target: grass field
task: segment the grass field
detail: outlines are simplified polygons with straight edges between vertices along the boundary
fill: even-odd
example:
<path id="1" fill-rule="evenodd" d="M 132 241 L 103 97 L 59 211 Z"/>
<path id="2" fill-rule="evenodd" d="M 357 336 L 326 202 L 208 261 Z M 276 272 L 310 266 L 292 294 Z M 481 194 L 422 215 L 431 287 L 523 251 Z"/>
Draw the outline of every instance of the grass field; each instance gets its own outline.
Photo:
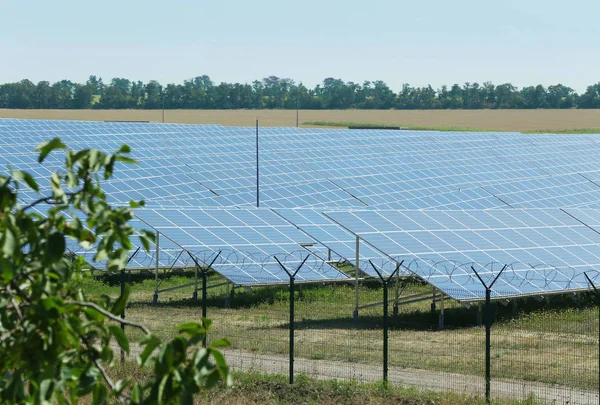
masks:
<path id="1" fill-rule="evenodd" d="M 301 375 L 297 377 L 294 384 L 290 385 L 286 376 L 280 375 L 268 375 L 252 372 L 236 372 L 234 376 L 234 385 L 230 388 L 219 386 L 202 393 L 195 399 L 194 404 L 212 404 L 227 405 L 252 404 L 318 404 L 335 405 L 339 404 L 356 405 L 394 404 L 417 405 L 452 405 L 456 404 L 469 405 L 485 405 L 485 398 L 469 395 L 423 391 L 408 387 L 396 387 L 379 383 L 360 383 L 353 381 L 330 380 L 320 381 Z M 148 378 L 149 370 L 141 369 L 131 362 L 127 362 L 123 365 L 118 365 L 112 372 L 111 376 L 115 379 L 133 376 L 139 381 L 144 381 Z M 539 403 L 533 398 L 523 401 L 493 401 L 493 404 L 511 404 L 534 405 Z M 92 403 L 86 399 L 81 403 L 85 404 Z"/>
<path id="2" fill-rule="evenodd" d="M 572 297 L 555 297 L 552 302 L 553 308 L 546 308 L 538 302 L 522 302 L 519 317 L 511 317 L 512 308 L 499 305 L 492 336 L 492 372 L 494 377 L 550 383 L 585 389 L 593 389 L 597 386 L 598 342 L 598 325 L 597 308 L 576 309 Z M 445 300 L 445 330 L 437 331 L 439 311 L 431 313 L 428 301 L 401 306 L 398 319 L 391 319 L 390 338 L 390 367 L 421 369 L 467 375 L 484 376 L 484 328 L 476 325 L 477 311 L 475 307 L 468 309 L 455 301 Z M 358 324 L 353 321 L 354 289 L 349 285 L 303 286 L 296 305 L 296 355 L 301 358 L 349 362 L 347 367 L 358 367 L 362 364 L 381 364 L 381 321 L 382 307 L 378 306 L 362 310 Z M 214 321 L 213 338 L 228 337 L 232 342 L 232 348 L 253 353 L 286 355 L 288 348 L 289 294 L 284 287 L 238 290 L 229 309 L 225 307 L 225 292 L 223 288 L 209 289 L 208 314 Z M 179 290 L 162 295 L 158 307 L 150 304 L 154 283 L 152 279 L 133 284 L 132 305 L 127 311 L 127 319 L 142 323 L 164 338 L 173 337 L 177 324 L 201 318 L 200 303 L 191 301 L 191 289 Z M 83 285 L 85 290 L 95 295 L 102 294 L 116 295 L 119 289 L 96 280 L 86 279 Z M 375 283 L 360 288 L 360 304 L 381 302 L 381 289 Z M 410 283 L 401 296 L 432 291 L 427 286 Z M 189 283 L 190 278 L 172 277 L 162 282 L 161 289 Z M 132 331 L 132 339 L 142 337 Z"/>
<path id="3" fill-rule="evenodd" d="M 301 110 L 299 114 L 299 122 L 366 122 L 382 124 L 391 124 L 404 127 L 431 128 L 445 127 L 510 131 L 527 131 L 566 130 L 600 128 L 600 110 L 419 110 L 415 111 L 397 110 Z M 173 123 L 212 123 L 239 126 L 252 126 L 258 117 L 262 126 L 296 126 L 296 110 L 165 110 L 165 121 Z M 162 110 L 12 110 L 0 109 L 0 118 L 56 119 L 77 120 L 139 120 L 160 122 L 162 118 Z"/>

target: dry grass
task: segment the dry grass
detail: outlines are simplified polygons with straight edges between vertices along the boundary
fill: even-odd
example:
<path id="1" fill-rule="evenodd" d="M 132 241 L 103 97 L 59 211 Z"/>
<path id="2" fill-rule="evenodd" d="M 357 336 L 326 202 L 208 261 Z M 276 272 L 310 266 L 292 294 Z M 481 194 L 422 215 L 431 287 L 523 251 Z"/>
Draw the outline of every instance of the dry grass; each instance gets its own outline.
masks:
<path id="1" fill-rule="evenodd" d="M 557 130 L 591 128 L 600 128 L 600 110 L 419 110 L 415 111 L 395 110 L 301 110 L 299 123 L 313 121 L 342 121 L 371 122 L 404 126 L 433 127 L 453 127 L 516 131 Z M 296 126 L 296 110 L 166 110 L 165 121 L 172 123 L 213 123 L 238 126 L 252 126 L 258 117 L 262 126 Z M 12 110 L 0 109 L 0 118 L 56 119 L 77 120 L 140 120 L 160 122 L 162 112 L 158 110 Z"/>
<path id="2" fill-rule="evenodd" d="M 598 357 L 597 328 L 597 312 L 592 309 L 583 310 L 568 309 L 564 310 L 535 312 L 494 325 L 492 339 L 493 372 L 495 377 L 538 381 L 588 389 L 595 388 Z M 350 285 L 337 287 L 305 289 L 303 298 L 296 302 L 296 355 L 303 358 L 335 360 L 349 362 L 349 367 L 358 367 L 362 364 L 379 364 L 381 360 L 381 307 L 374 307 L 361 311 L 358 325 L 352 321 L 353 289 Z M 437 331 L 437 316 L 428 312 L 429 301 L 400 307 L 400 320 L 391 322 L 390 339 L 390 366 L 483 376 L 484 368 L 484 327 L 469 326 Z M 265 300 L 259 300 L 250 305 L 236 308 L 225 308 L 222 303 L 225 297 L 210 290 L 208 316 L 214 320 L 212 338 L 228 337 L 234 349 L 257 353 L 285 355 L 288 350 L 288 325 L 289 315 L 285 289 L 274 289 L 274 295 L 264 291 Z M 163 337 L 168 338 L 174 336 L 178 324 L 201 318 L 201 307 L 188 301 L 192 289 L 179 290 L 161 297 L 162 305 L 156 307 L 146 304 L 151 298 L 145 282 L 134 287 L 133 301 L 137 302 L 127 312 L 128 319 L 142 323 Z M 459 303 L 448 300 L 446 304 L 447 327 L 458 324 L 473 325 L 476 313 L 463 309 Z M 380 300 L 380 291 L 362 288 L 360 303 L 376 302 Z M 414 285 L 405 290 L 404 295 L 428 291 L 426 287 Z M 241 299 L 245 292 L 238 292 L 236 299 Z M 132 339 L 140 336 L 132 331 Z"/>

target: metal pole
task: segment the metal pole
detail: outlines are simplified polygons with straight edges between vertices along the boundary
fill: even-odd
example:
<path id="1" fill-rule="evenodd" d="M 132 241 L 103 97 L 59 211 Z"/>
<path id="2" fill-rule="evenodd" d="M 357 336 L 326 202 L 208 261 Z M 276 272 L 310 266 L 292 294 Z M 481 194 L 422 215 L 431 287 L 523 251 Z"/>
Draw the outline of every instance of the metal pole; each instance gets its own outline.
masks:
<path id="1" fill-rule="evenodd" d="M 259 207 L 259 122 L 257 118 L 256 123 L 256 206 Z"/>
<path id="2" fill-rule="evenodd" d="M 195 284 L 194 285 L 193 300 L 196 301 L 197 301 L 198 297 L 198 266 L 194 266 L 195 270 L 194 280 Z"/>
<path id="3" fill-rule="evenodd" d="M 444 326 L 444 295 L 441 291 L 440 293 L 440 308 L 439 323 L 438 328 L 439 326 L 439 330 L 443 330 Z"/>
<path id="4" fill-rule="evenodd" d="M 491 303 L 491 299 L 490 288 L 486 288 L 486 324 L 485 328 L 486 332 L 485 349 L 485 370 L 486 392 L 485 390 L 486 403 L 490 404 L 491 384 L 491 322 L 492 318 Z"/>
<path id="5" fill-rule="evenodd" d="M 396 321 L 398 319 L 399 305 L 400 285 L 399 271 L 398 271 L 396 275 L 395 297 L 395 299 L 393 309 L 393 316 Z M 397 268 L 399 269 L 399 265 Z"/>
<path id="6" fill-rule="evenodd" d="M 359 250 L 360 240 L 358 235 L 356 236 L 355 267 L 356 272 L 355 277 L 355 309 L 353 315 L 354 321 L 358 323 L 359 309 Z"/>
<path id="7" fill-rule="evenodd" d="M 159 264 L 159 233 L 157 230 L 156 235 L 156 256 L 155 277 L 155 290 L 153 300 L 153 304 L 156 305 L 158 301 L 158 290 L 159 284 L 158 280 Z"/>
<path id="8" fill-rule="evenodd" d="M 308 260 L 309 256 L 308 254 L 306 257 L 296 269 L 292 274 L 287 268 L 281 263 L 277 257 L 274 257 L 277 262 L 282 269 L 286 272 L 290 279 L 290 317 L 289 340 L 289 383 L 293 385 L 294 375 L 294 365 L 293 367 L 294 359 L 294 308 L 295 298 L 294 287 L 294 283 L 295 277 L 304 264 Z"/>
<path id="9" fill-rule="evenodd" d="M 295 291 L 295 283 L 294 285 L 295 277 L 291 275 L 290 280 L 290 317 L 289 340 L 289 383 L 293 385 L 294 379 L 294 321 L 294 317 Z"/>
<path id="10" fill-rule="evenodd" d="M 370 259 L 369 262 L 379 277 L 383 285 L 383 380 L 386 384 L 388 380 L 388 360 L 389 356 L 388 333 L 389 326 L 388 321 L 389 314 L 388 313 L 389 285 L 390 281 L 394 278 L 395 273 L 399 272 L 400 266 L 402 265 L 403 261 L 395 267 L 396 268 L 388 278 L 384 278 L 382 274 L 373 263 Z"/>
<path id="11" fill-rule="evenodd" d="M 202 315 L 203 321 L 207 316 L 207 273 L 206 269 L 202 269 Z M 207 342 L 207 337 L 205 332 L 203 340 L 203 347 L 206 348 Z"/>
<path id="12" fill-rule="evenodd" d="M 125 270 L 121 268 L 121 275 L 120 273 L 121 278 L 120 283 L 121 296 L 125 295 Z M 124 363 L 125 359 L 125 353 L 121 347 L 120 354 L 120 358 L 122 363 Z M 121 319 L 125 320 L 125 308 L 124 306 L 121 312 Z M 121 323 L 121 329 L 124 333 L 125 331 L 125 324 Z"/>
<path id="13" fill-rule="evenodd" d="M 596 294 L 597 301 L 598 315 L 598 371 L 599 369 L 598 378 L 598 391 L 600 396 L 600 292 L 585 271 L 584 274 L 588 282 L 593 289 Z"/>
<path id="14" fill-rule="evenodd" d="M 490 404 L 491 386 L 491 330 L 492 320 L 491 297 L 491 290 L 493 286 L 507 267 L 505 264 L 500 271 L 489 285 L 487 285 L 472 265 L 471 268 L 485 289 L 486 313 L 486 323 L 485 327 L 486 333 L 485 369 L 486 391 L 486 403 Z"/>
<path id="15" fill-rule="evenodd" d="M 388 380 L 388 280 L 383 280 L 383 327 L 384 331 L 383 338 L 383 380 L 386 384 Z"/>

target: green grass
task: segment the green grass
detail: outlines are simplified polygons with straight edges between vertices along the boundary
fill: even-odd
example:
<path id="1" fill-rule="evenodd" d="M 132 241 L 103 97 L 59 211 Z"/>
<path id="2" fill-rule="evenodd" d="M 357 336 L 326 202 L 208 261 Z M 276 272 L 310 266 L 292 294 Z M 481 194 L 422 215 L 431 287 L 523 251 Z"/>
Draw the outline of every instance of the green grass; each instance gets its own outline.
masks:
<path id="1" fill-rule="evenodd" d="M 522 131 L 522 133 L 529 134 L 600 134 L 600 128 L 577 128 L 579 129 L 574 129 L 552 130 L 536 130 Z"/>
<path id="2" fill-rule="evenodd" d="M 407 130 L 424 131 L 459 132 L 507 132 L 495 129 L 462 127 L 442 126 L 425 126 L 403 125 L 382 123 L 366 122 L 348 122 L 326 121 L 313 121 L 309 122 L 303 122 L 302 125 L 332 127 L 349 127 L 353 126 L 370 127 L 380 127 L 395 128 L 400 127 Z M 521 133 L 528 134 L 600 134 L 600 128 L 576 128 L 574 129 L 570 129 L 554 130 L 550 129 L 544 130 L 531 130 L 521 131 Z"/>
<path id="3" fill-rule="evenodd" d="M 302 125 L 333 127 L 352 127 L 356 126 L 365 127 L 371 127 L 378 128 L 376 127 L 395 128 L 400 127 L 407 130 L 433 131 L 456 132 L 477 132 L 482 131 L 491 132 L 496 131 L 491 129 L 483 129 L 464 127 L 440 126 L 425 126 L 403 125 L 382 123 L 366 122 L 348 122 L 326 121 L 310 121 L 308 122 L 303 122 Z"/>
<path id="4" fill-rule="evenodd" d="M 598 345 L 598 326 L 597 309 L 590 306 L 591 297 L 583 297 L 584 309 L 577 309 L 572 295 L 552 297 L 550 309 L 542 302 L 534 300 L 520 300 L 518 317 L 512 318 L 512 306 L 497 305 L 492 337 L 493 376 L 551 383 L 588 389 L 594 389 L 597 383 Z M 361 309 L 358 323 L 353 322 L 354 292 L 353 285 L 297 285 L 296 306 L 296 355 L 302 358 L 344 361 L 357 368 L 362 364 L 381 364 L 381 328 L 382 306 Z M 390 366 L 483 376 L 485 329 L 476 325 L 477 307 L 465 308 L 458 302 L 445 300 L 445 330 L 437 331 L 439 307 L 435 313 L 430 312 L 430 300 L 400 307 L 398 319 L 390 319 Z M 229 307 L 225 306 L 226 286 L 208 290 L 208 316 L 214 320 L 210 339 L 226 337 L 231 340 L 233 349 L 285 357 L 288 349 L 289 323 L 289 291 L 284 287 L 237 288 Z M 127 311 L 127 319 L 145 324 L 162 338 L 174 337 L 179 323 L 201 319 L 201 302 L 191 299 L 193 286 L 160 295 L 158 306 L 151 305 L 154 283 L 153 279 L 135 281 L 132 286 L 131 304 Z M 118 285 L 111 285 L 106 279 L 102 281 L 87 278 L 80 282 L 83 289 L 91 295 L 108 294 L 116 297 L 119 291 Z M 378 282 L 363 283 L 359 290 L 360 304 L 381 302 L 382 291 Z M 160 288 L 184 285 L 192 281 L 192 272 L 184 276 L 165 277 Z M 431 287 L 411 281 L 400 296 L 431 292 Z M 218 275 L 210 275 L 209 286 L 224 281 Z M 135 341 L 142 336 L 132 329 L 129 336 Z M 394 297 L 396 288 L 390 288 L 390 297 Z"/>
<path id="5" fill-rule="evenodd" d="M 226 405 L 256 403 L 267 404 L 393 404 L 427 405 L 433 404 L 442 405 L 451 405 L 455 404 L 472 405 L 485 404 L 485 399 L 479 396 L 470 396 L 465 394 L 443 393 L 428 391 L 421 391 L 414 388 L 386 385 L 381 382 L 371 383 L 360 383 L 356 381 L 330 380 L 316 380 L 301 374 L 296 376 L 294 384 L 290 386 L 287 376 L 272 374 L 263 374 L 255 372 L 234 372 L 234 385 L 230 388 L 219 385 L 198 395 L 195 402 L 199 404 L 221 404 Z M 127 362 L 123 364 L 118 364 L 109 372 L 113 379 L 125 378 L 131 376 L 142 382 L 148 379 L 150 371 L 146 369 L 142 369 L 133 362 Z M 523 401 L 502 401 L 494 400 L 492 404 L 535 404 L 539 403 L 533 398 Z"/>

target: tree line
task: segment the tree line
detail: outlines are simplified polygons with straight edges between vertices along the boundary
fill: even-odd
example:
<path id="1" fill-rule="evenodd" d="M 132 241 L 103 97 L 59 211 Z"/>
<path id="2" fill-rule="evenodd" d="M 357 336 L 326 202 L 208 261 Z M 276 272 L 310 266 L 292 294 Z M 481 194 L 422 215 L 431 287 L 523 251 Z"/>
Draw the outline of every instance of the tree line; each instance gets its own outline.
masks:
<path id="1" fill-rule="evenodd" d="M 570 87 L 560 84 L 545 87 L 541 85 L 519 88 L 509 83 L 497 85 L 490 82 L 456 84 L 435 89 L 431 86 L 419 87 L 404 84 L 399 92 L 395 92 L 383 81 L 366 81 L 361 84 L 328 77 L 311 89 L 291 79 L 272 76 L 248 84 L 236 83 L 214 83 L 208 75 L 202 75 L 178 84 L 163 85 L 153 80 L 146 83 L 122 78 L 114 78 L 107 84 L 100 77 L 92 76 L 84 83 L 77 83 L 67 80 L 51 83 L 43 80 L 36 84 L 26 79 L 19 82 L 0 84 L 0 108 L 39 109 L 269 109 L 405 109 L 477 109 L 600 108 L 600 82 L 587 87 L 585 93 L 579 95 Z"/>

